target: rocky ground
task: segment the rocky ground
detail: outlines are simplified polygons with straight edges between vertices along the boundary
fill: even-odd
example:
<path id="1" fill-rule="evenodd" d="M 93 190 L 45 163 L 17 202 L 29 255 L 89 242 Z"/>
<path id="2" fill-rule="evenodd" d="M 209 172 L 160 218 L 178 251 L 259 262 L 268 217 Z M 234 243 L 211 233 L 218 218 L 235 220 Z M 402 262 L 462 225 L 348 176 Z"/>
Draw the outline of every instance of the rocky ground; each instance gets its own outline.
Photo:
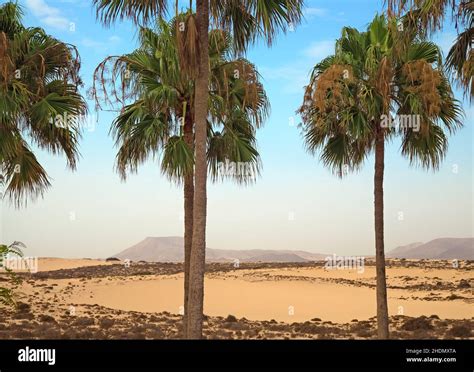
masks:
<path id="1" fill-rule="evenodd" d="M 70 308 L 65 308 L 52 310 L 52 304 L 35 301 L 31 304 L 20 302 L 17 309 L 1 309 L 0 339 L 177 339 L 181 338 L 182 316 L 167 313 L 149 314 L 108 309 L 97 305 L 76 305 L 72 315 Z M 238 319 L 231 315 L 224 317 L 205 317 L 204 336 L 210 339 L 369 339 L 376 338 L 376 320 L 360 321 L 354 319 L 350 324 L 337 324 L 316 318 L 306 322 L 288 324 L 275 321 L 251 321 L 244 318 Z M 473 338 L 474 320 L 441 320 L 435 315 L 415 318 L 404 316 L 391 317 L 391 337 L 395 339 L 436 339 Z"/>
<path id="2" fill-rule="evenodd" d="M 0 308 L 0 339 L 177 339 L 181 337 L 182 323 L 182 316 L 166 312 L 158 313 L 147 313 L 110 309 L 99 305 L 67 304 L 56 297 L 54 284 L 50 280 L 65 279 L 79 279 L 79 282 L 93 280 L 106 280 L 112 277 L 145 277 L 149 275 L 172 275 L 182 272 L 182 264 L 163 264 L 133 263 L 129 268 L 117 262 L 117 265 L 85 267 L 74 269 L 60 270 L 21 275 L 24 281 L 35 289 L 29 295 L 21 294 L 16 308 Z M 355 319 L 345 324 L 338 324 L 322 319 L 315 318 L 305 322 L 285 323 L 274 320 L 264 321 L 253 321 L 229 315 L 225 317 L 205 317 L 204 336 L 211 339 L 376 339 L 376 319 L 362 320 Z M 401 315 L 390 317 L 391 337 L 395 339 L 435 339 L 474 338 L 474 317 L 462 320 L 442 319 L 435 314 L 429 316 L 411 317 Z M 325 263 L 271 264 L 241 264 L 238 269 L 228 263 L 208 264 L 207 271 L 211 276 L 241 270 L 255 270 L 252 280 L 266 280 L 269 269 L 314 267 Z M 455 282 L 440 279 L 434 282 L 424 283 L 407 276 L 398 280 L 392 287 L 401 286 L 415 290 L 450 290 L 462 288 L 466 291 L 471 291 L 471 280 Z M 420 261 L 390 260 L 388 266 L 407 267 L 414 265 L 420 265 Z M 432 268 L 446 267 L 447 261 L 430 261 L 421 263 Z M 463 261 L 463 269 L 472 273 L 474 266 L 473 261 Z M 63 289 L 66 294 L 76 290 L 79 284 L 70 283 Z M 374 286 L 373 282 L 361 280 L 356 283 L 351 282 L 347 285 Z M 307 277 L 303 275 L 295 280 L 318 281 L 313 277 Z M 369 266 L 374 264 L 369 261 L 365 264 Z M 48 293 L 46 297 L 39 294 Z"/>
<path id="3" fill-rule="evenodd" d="M 149 314 L 108 309 L 97 305 L 87 306 L 77 305 L 72 315 L 69 308 L 63 308 L 63 314 L 59 316 L 57 310 L 51 311 L 52 304 L 34 300 L 31 305 L 23 302 L 19 303 L 17 309 L 1 309 L 0 339 L 174 339 L 181 338 L 182 316 L 167 313 Z M 376 338 L 376 319 L 365 321 L 354 320 L 348 324 L 336 324 L 316 319 L 302 323 L 286 324 L 272 320 L 259 322 L 242 319 L 230 315 L 226 317 L 205 317 L 204 336 L 210 339 L 369 339 Z M 395 316 L 390 319 L 391 329 L 391 337 L 395 339 L 439 339 L 472 338 L 473 320 L 441 320 L 435 315 L 428 317 L 413 318 L 404 316 Z"/>
<path id="4" fill-rule="evenodd" d="M 33 274 L 22 274 L 23 278 L 46 279 L 99 278 L 114 276 L 161 275 L 170 275 L 179 273 L 183 271 L 183 263 L 162 263 L 132 262 L 128 268 L 124 263 L 118 262 L 116 264 L 108 266 L 91 266 L 68 269 L 40 272 Z M 290 263 L 239 263 L 237 268 L 235 262 L 215 263 L 210 263 L 206 264 L 206 273 L 224 273 L 239 270 L 256 270 L 290 268 L 301 268 L 324 267 L 325 263 L 323 260 L 318 262 Z M 452 267 L 453 262 L 445 260 L 419 260 L 389 259 L 387 262 L 387 268 L 394 267 L 418 267 L 422 266 L 426 269 L 432 269 Z M 458 264 L 462 270 L 474 271 L 474 261 L 460 261 Z M 364 263 L 366 267 L 374 266 L 375 262 L 368 258 Z"/>

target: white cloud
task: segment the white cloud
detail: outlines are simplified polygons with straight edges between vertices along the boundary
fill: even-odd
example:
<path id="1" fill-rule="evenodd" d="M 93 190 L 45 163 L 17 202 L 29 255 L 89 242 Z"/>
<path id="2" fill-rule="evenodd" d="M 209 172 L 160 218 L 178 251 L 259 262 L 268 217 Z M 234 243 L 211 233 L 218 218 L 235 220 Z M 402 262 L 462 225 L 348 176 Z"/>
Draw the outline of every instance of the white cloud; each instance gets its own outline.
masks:
<path id="1" fill-rule="evenodd" d="M 120 37 L 119 37 L 115 35 L 114 35 L 109 38 L 109 42 L 116 43 L 120 42 L 121 41 Z"/>
<path id="2" fill-rule="evenodd" d="M 87 0 L 57 0 L 61 3 L 68 4 L 72 4 L 79 7 L 86 7 L 90 6 L 90 2 Z"/>
<path id="3" fill-rule="evenodd" d="M 277 67 L 261 67 L 259 70 L 265 80 L 276 80 L 280 85 L 280 90 L 288 94 L 297 94 L 301 95 L 309 81 L 310 71 L 310 67 L 299 64 L 298 66 L 293 65 L 289 67 L 289 65 Z"/>
<path id="4" fill-rule="evenodd" d="M 335 40 L 324 40 L 320 41 L 314 42 L 302 52 L 307 57 L 311 58 L 314 62 L 318 62 L 330 55 L 334 54 L 335 46 Z"/>
<path id="5" fill-rule="evenodd" d="M 81 41 L 81 45 L 88 48 L 101 48 L 105 47 L 106 44 L 105 43 L 101 41 L 95 40 L 88 38 L 83 38 Z"/>
<path id="6" fill-rule="evenodd" d="M 60 10 L 54 7 L 48 6 L 44 0 L 26 0 L 26 5 L 36 17 L 40 18 L 41 22 L 51 27 L 62 30 L 67 30 L 70 26 L 71 23 L 69 19 L 62 15 Z"/>
<path id="7" fill-rule="evenodd" d="M 109 50 L 112 45 L 120 42 L 120 37 L 113 35 L 108 38 L 107 41 L 103 41 L 89 38 L 84 38 L 80 41 L 80 45 L 84 47 L 94 49 L 97 51 L 102 50 L 100 51 Z"/>
<path id="8" fill-rule="evenodd" d="M 286 64 L 279 66 L 264 66 L 259 68 L 259 71 L 262 75 L 264 79 L 280 81 L 283 90 L 288 94 L 302 94 L 304 87 L 308 85 L 311 71 L 314 66 L 323 59 L 330 55 L 334 54 L 335 40 L 321 40 L 313 43 L 301 52 L 300 53 L 303 58 L 299 58 L 298 61 L 290 64 Z"/>
<path id="9" fill-rule="evenodd" d="M 304 9 L 304 16 L 308 19 L 316 17 L 321 17 L 327 15 L 327 9 L 313 7 L 309 7 Z"/>

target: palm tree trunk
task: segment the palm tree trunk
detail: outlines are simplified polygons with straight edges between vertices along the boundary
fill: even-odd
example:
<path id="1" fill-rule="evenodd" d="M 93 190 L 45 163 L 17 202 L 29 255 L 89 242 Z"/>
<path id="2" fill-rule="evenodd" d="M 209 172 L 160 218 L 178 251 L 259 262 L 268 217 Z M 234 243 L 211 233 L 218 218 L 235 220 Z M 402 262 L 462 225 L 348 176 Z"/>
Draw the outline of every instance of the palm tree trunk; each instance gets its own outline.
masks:
<path id="1" fill-rule="evenodd" d="M 188 309 L 189 287 L 190 258 L 192 245 L 193 223 L 194 184 L 194 174 L 192 173 L 184 176 L 184 306 L 183 329 L 183 338 L 187 338 L 187 321 Z M 191 113 L 187 112 L 184 127 L 184 139 L 187 145 L 194 151 L 194 144 L 193 119 Z"/>
<path id="2" fill-rule="evenodd" d="M 384 199 L 383 192 L 384 170 L 384 157 L 385 147 L 383 130 L 378 127 L 375 146 L 375 169 L 374 184 L 375 224 L 376 267 L 376 286 L 377 308 L 377 316 L 378 338 L 383 339 L 389 339 L 389 334 L 388 308 L 387 301 L 386 272 L 385 265 L 384 242 Z"/>
<path id="3" fill-rule="evenodd" d="M 195 91 L 195 121 L 196 125 L 195 136 L 195 178 L 193 234 L 190 264 L 188 315 L 188 324 L 187 328 L 188 338 L 199 340 L 202 336 L 204 289 L 205 256 L 206 238 L 207 194 L 207 129 L 209 74 L 209 0 L 198 0 L 196 4 L 196 18 L 198 26 L 199 40 L 199 65 Z"/>

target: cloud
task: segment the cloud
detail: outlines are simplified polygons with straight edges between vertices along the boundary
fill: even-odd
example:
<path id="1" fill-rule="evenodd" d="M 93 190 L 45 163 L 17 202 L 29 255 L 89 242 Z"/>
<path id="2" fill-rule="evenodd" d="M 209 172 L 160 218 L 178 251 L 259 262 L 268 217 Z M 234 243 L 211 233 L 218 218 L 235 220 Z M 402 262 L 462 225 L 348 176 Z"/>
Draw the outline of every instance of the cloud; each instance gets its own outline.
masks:
<path id="1" fill-rule="evenodd" d="M 286 64 L 279 66 L 265 66 L 258 68 L 264 79 L 279 81 L 283 91 L 288 94 L 302 94 L 304 87 L 308 85 L 311 71 L 314 66 L 323 59 L 332 54 L 334 54 L 335 40 L 322 40 L 314 43 L 299 53 L 304 58 L 300 58 L 295 62 Z"/>
<path id="2" fill-rule="evenodd" d="M 288 94 L 297 94 L 301 95 L 309 81 L 310 71 L 310 67 L 301 65 L 295 66 L 296 65 L 287 66 L 273 67 L 263 67 L 259 68 L 259 71 L 265 80 L 272 80 L 277 81 L 280 85 L 280 90 Z"/>
<path id="3" fill-rule="evenodd" d="M 44 0 L 26 0 L 26 4 L 33 14 L 35 16 L 39 18 L 41 22 L 48 26 L 61 30 L 67 30 L 70 26 L 71 22 L 69 19 L 62 15 L 60 10 L 54 7 L 48 6 Z"/>
<path id="4" fill-rule="evenodd" d="M 106 51 L 110 49 L 110 47 L 120 42 L 121 40 L 119 36 L 113 35 L 108 38 L 107 41 L 103 41 L 95 39 L 88 38 L 84 38 L 80 41 L 80 45 L 86 48 L 90 48 L 95 50 L 98 51 Z"/>
<path id="5" fill-rule="evenodd" d="M 101 41 L 95 40 L 88 38 L 83 38 L 81 41 L 81 45 L 88 48 L 102 48 L 107 44 Z"/>
<path id="6" fill-rule="evenodd" d="M 307 7 L 309 8 L 305 8 L 304 13 L 305 18 L 309 19 L 317 17 L 322 17 L 326 15 L 327 15 L 327 9 L 312 7 Z"/>
<path id="7" fill-rule="evenodd" d="M 119 37 L 115 35 L 114 35 L 110 37 L 109 38 L 109 42 L 113 43 L 117 43 L 121 41 L 120 37 Z"/>
<path id="8" fill-rule="evenodd" d="M 314 62 L 318 62 L 330 55 L 334 54 L 335 40 L 324 40 L 320 41 L 314 42 L 302 52 L 306 57 L 311 58 Z"/>
<path id="9" fill-rule="evenodd" d="M 90 6 L 90 2 L 87 0 L 57 0 L 61 3 L 66 4 L 71 4 L 80 7 L 86 7 Z"/>

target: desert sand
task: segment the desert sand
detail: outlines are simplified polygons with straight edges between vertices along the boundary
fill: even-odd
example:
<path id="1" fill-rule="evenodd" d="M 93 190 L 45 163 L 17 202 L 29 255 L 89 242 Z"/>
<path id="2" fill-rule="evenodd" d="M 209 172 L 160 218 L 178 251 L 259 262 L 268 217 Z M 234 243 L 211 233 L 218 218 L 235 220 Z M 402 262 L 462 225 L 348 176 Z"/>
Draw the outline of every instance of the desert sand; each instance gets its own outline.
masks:
<path id="1" fill-rule="evenodd" d="M 304 324 L 314 321 L 337 325 L 349 334 L 355 324 L 370 324 L 367 329 L 355 331 L 354 337 L 365 335 L 370 338 L 374 327 L 375 305 L 375 267 L 369 263 L 362 272 L 355 270 L 326 270 L 322 264 L 290 264 L 244 265 L 240 268 L 235 268 L 230 264 L 214 264 L 208 272 L 205 283 L 205 315 L 220 320 L 229 317 L 255 323 Z M 39 274 L 25 275 L 25 281 L 17 288 L 19 301 L 41 309 L 37 313 L 46 312 L 54 319 L 95 315 L 90 309 L 101 308 L 100 313 L 115 319 L 118 314 L 142 314 L 146 317 L 152 314 L 165 314 L 175 320 L 176 332 L 168 331 L 169 336 L 178 335 L 183 294 L 183 277 L 180 264 L 133 264 L 128 269 L 126 265 L 95 260 L 76 260 L 42 259 Z M 474 294 L 472 286 L 474 282 L 474 263 L 465 261 L 456 269 L 447 261 L 428 262 L 392 260 L 387 268 L 389 307 L 389 314 L 402 329 L 407 319 L 430 318 L 433 322 L 447 320 L 445 333 L 457 322 L 471 329 L 474 316 Z M 280 333 L 274 337 L 287 337 L 286 333 Z M 342 333 L 341 338 L 348 338 L 347 333 Z M 14 313 L 8 313 L 15 319 Z"/>
<path id="2" fill-rule="evenodd" d="M 54 258 L 39 258 L 38 263 L 38 272 L 51 271 L 63 269 L 68 269 L 84 267 L 92 266 L 105 265 L 109 265 L 114 263 L 109 262 L 105 262 L 105 260 L 93 259 L 76 259 Z"/>
<path id="3" fill-rule="evenodd" d="M 367 319 L 375 315 L 375 289 L 364 286 L 356 286 L 338 282 L 336 273 L 317 268 L 303 270 L 299 269 L 287 270 L 270 270 L 257 273 L 250 271 L 241 271 L 238 275 L 230 274 L 214 275 L 206 278 L 205 313 L 211 316 L 215 316 L 231 314 L 253 320 L 268 320 L 273 319 L 286 322 L 303 322 L 316 317 L 338 323 L 349 322 L 353 319 Z M 90 282 L 68 297 L 71 303 L 96 304 L 114 309 L 154 313 L 164 311 L 179 314 L 183 296 L 183 275 L 176 275 L 140 278 L 111 278 Z M 474 308 L 470 302 L 465 300 L 453 300 L 430 301 L 430 297 L 435 297 L 440 294 L 422 290 L 415 293 L 408 289 L 391 289 L 388 293 L 390 306 L 388 314 L 415 316 L 436 314 L 442 318 L 457 319 L 474 317 Z M 338 273 L 342 277 L 354 280 L 362 280 L 371 284 L 375 269 L 370 268 L 363 279 L 356 272 Z M 400 270 L 394 269 L 388 271 L 389 277 L 394 277 L 389 283 L 394 283 L 406 274 L 419 275 L 415 270 Z M 458 281 L 464 276 L 448 269 L 443 275 L 448 280 Z M 68 280 L 48 281 L 49 284 L 57 284 L 60 292 L 67 284 Z M 315 278 L 314 282 L 306 282 L 302 277 Z M 426 279 L 436 274 L 424 273 Z M 461 296 L 461 291 L 452 292 Z M 328 281 L 329 277 L 335 281 Z"/>

